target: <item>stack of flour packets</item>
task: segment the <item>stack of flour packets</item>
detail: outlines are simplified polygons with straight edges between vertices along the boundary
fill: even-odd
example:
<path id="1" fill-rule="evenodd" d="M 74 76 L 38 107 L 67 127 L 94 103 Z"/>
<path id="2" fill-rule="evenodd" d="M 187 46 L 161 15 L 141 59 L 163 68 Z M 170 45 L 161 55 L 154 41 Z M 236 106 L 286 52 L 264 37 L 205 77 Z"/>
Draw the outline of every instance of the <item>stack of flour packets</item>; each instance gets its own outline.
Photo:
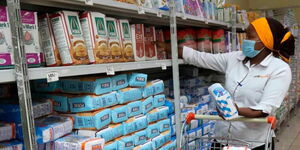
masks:
<path id="1" fill-rule="evenodd" d="M 222 85 L 218 83 L 216 83 L 212 85 L 208 88 L 208 90 L 210 94 L 216 102 L 217 104 L 217 106 L 220 112 L 224 118 L 226 120 L 230 120 L 238 117 L 238 113 L 237 109 L 229 92 L 224 89 Z"/>

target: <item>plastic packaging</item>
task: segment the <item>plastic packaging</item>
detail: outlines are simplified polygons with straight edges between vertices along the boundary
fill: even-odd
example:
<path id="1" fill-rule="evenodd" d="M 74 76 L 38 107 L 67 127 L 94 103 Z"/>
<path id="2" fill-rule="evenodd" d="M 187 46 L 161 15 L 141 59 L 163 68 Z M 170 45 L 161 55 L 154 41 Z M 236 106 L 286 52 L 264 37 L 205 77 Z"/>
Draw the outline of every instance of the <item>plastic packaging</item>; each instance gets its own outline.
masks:
<path id="1" fill-rule="evenodd" d="M 217 83 L 215 83 L 209 87 L 209 92 L 210 94 L 216 102 L 217 104 L 217 106 L 223 117 L 227 120 L 233 119 L 238 117 L 238 113 L 237 109 L 229 92 L 225 90 L 221 84 Z"/>

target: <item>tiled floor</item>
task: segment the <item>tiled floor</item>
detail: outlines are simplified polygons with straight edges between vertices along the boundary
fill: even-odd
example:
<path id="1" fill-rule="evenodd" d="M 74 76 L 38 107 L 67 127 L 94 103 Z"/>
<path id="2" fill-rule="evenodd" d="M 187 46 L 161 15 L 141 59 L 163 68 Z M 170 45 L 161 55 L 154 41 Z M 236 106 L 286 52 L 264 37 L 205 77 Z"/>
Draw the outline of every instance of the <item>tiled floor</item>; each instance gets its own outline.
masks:
<path id="1" fill-rule="evenodd" d="M 277 133 L 277 137 L 278 141 L 276 143 L 275 150 L 300 150 L 300 111 L 300 107 L 298 106 L 299 107 L 296 112 L 292 112 L 288 121 L 284 122 L 280 128 L 278 135 Z M 295 115 L 296 114 L 298 115 Z"/>

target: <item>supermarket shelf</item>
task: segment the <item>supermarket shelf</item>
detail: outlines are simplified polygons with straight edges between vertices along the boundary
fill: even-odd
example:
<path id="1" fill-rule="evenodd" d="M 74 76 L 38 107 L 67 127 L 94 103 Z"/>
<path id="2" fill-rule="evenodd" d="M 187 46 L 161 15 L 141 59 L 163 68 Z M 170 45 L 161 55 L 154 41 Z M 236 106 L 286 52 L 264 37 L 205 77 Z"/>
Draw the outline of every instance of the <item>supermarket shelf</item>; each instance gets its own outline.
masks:
<path id="1" fill-rule="evenodd" d="M 203 27 L 219 27 L 227 29 L 227 28 L 231 28 L 231 24 L 229 23 L 219 21 L 215 20 L 205 19 L 207 18 L 202 18 L 198 16 L 188 15 L 189 14 L 176 13 L 177 17 L 179 18 L 177 22 L 178 25 L 194 26 Z"/>
<path id="2" fill-rule="evenodd" d="M 34 68 L 30 68 L 28 69 L 29 75 L 29 79 L 32 80 L 38 79 L 42 79 L 46 78 L 47 74 L 55 72 L 59 74 L 59 77 L 77 76 L 82 75 L 97 74 L 101 73 L 116 72 L 125 71 L 138 70 L 156 68 L 161 68 L 163 69 L 172 65 L 172 61 L 170 60 L 156 60 L 154 61 L 133 62 L 121 63 L 97 64 L 89 65 L 72 66 L 52 67 Z M 14 69 L 10 69 L 6 70 L 0 70 L 0 76 L 1 74 L 0 83 L 13 82 L 15 81 L 15 73 Z M 184 64 L 183 59 L 179 60 L 179 64 Z"/>
<path id="3" fill-rule="evenodd" d="M 29 9 L 34 5 L 38 6 L 54 7 L 58 10 L 60 10 L 56 8 L 64 9 L 68 9 L 82 11 L 89 10 L 94 11 L 98 11 L 108 15 L 117 16 L 121 18 L 127 18 L 131 22 L 136 23 L 142 23 L 140 22 L 152 24 L 154 23 L 160 25 L 169 25 L 169 19 L 167 19 L 169 16 L 169 12 L 161 10 L 141 7 L 135 6 L 137 5 L 125 3 L 112 0 L 93 0 L 93 5 L 86 5 L 84 0 L 44 0 L 40 1 L 32 0 L 20 0 L 24 4 L 29 4 Z M 226 29 L 231 28 L 231 24 L 215 20 L 211 20 L 190 15 L 181 13 L 176 13 L 178 19 L 177 24 L 180 26 L 184 26 L 207 27 L 220 27 Z M 48 11 L 42 7 L 39 11 Z"/>
<path id="4" fill-rule="evenodd" d="M 247 28 L 248 27 L 244 24 L 237 24 L 236 27 L 237 31 L 245 31 Z"/>

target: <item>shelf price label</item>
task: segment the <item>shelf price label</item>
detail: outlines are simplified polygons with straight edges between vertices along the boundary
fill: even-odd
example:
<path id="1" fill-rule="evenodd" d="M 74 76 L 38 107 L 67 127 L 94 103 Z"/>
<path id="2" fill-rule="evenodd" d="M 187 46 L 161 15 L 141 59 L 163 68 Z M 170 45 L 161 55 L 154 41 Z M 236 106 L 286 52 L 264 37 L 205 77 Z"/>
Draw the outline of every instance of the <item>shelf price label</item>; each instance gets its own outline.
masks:
<path id="1" fill-rule="evenodd" d="M 145 10 L 142 8 L 144 7 L 138 6 L 138 14 L 145 14 Z"/>
<path id="2" fill-rule="evenodd" d="M 115 75 L 115 71 L 113 67 L 114 66 L 107 66 L 106 71 L 107 75 Z"/>
<path id="3" fill-rule="evenodd" d="M 162 13 L 159 9 L 157 12 L 157 16 L 161 18 L 162 17 Z"/>
<path id="4" fill-rule="evenodd" d="M 166 70 L 167 68 L 166 64 L 162 63 L 161 66 L 162 70 Z"/>
<path id="5" fill-rule="evenodd" d="M 59 80 L 59 74 L 56 72 L 51 72 L 47 74 L 47 82 L 49 83 L 50 82 L 54 82 Z"/>
<path id="6" fill-rule="evenodd" d="M 85 0 L 85 4 L 88 5 L 93 5 L 93 0 Z"/>

